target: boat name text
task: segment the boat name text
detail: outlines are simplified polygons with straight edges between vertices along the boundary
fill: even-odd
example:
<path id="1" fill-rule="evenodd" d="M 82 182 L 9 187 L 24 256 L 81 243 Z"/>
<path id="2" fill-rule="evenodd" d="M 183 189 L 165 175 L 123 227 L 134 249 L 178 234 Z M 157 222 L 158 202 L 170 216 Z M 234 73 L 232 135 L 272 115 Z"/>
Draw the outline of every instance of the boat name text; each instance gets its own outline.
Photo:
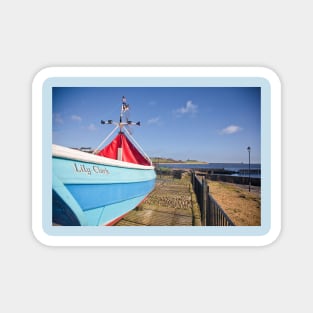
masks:
<path id="1" fill-rule="evenodd" d="M 92 173 L 97 174 L 109 175 L 109 171 L 105 168 L 100 167 L 96 165 L 94 165 L 91 167 L 87 166 L 84 164 L 80 164 L 74 163 L 74 168 L 76 172 L 85 173 L 88 175 L 91 175 Z"/>

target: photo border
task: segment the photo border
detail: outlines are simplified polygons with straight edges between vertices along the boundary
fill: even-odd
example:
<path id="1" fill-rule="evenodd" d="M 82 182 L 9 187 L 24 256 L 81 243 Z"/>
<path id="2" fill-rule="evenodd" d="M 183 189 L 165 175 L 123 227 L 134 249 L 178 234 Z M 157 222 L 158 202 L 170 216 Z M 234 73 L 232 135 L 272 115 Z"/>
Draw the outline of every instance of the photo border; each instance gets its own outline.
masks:
<path id="1" fill-rule="evenodd" d="M 263 246 L 271 243 L 278 237 L 281 227 L 281 86 L 279 78 L 272 70 L 262 67 L 50 67 L 42 70 L 34 77 L 32 89 L 32 226 L 34 235 L 41 243 L 51 246 Z M 118 227 L 70 226 L 60 226 L 56 227 L 51 225 L 52 205 L 52 160 L 51 156 L 52 132 L 52 87 L 63 87 L 69 87 L 218 87 L 261 87 L 261 159 L 262 193 L 261 199 L 262 217 L 261 226 L 237 226 L 233 227 L 215 226 L 164 226 L 134 227 L 130 226 Z"/>

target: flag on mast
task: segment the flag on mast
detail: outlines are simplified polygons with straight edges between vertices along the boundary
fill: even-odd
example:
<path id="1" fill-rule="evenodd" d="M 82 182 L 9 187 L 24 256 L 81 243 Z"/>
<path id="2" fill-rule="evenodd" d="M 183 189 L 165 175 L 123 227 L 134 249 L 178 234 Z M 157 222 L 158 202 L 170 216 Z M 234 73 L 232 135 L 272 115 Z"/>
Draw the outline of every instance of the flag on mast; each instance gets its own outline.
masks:
<path id="1" fill-rule="evenodd" d="M 124 95 L 122 98 L 122 112 L 124 112 L 128 110 L 129 108 L 129 104 L 128 106 L 126 98 Z"/>

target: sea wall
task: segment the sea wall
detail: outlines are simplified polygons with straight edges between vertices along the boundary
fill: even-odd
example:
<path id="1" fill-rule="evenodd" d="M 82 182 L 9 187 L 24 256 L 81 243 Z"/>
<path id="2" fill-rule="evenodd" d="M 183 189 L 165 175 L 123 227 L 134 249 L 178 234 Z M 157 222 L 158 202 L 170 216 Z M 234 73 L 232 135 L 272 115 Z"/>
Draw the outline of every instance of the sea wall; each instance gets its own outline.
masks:
<path id="1" fill-rule="evenodd" d="M 229 175 L 209 174 L 205 174 L 206 178 L 215 181 L 220 181 L 238 184 L 243 184 L 248 185 L 249 183 L 249 177 L 245 176 L 233 176 Z M 251 185 L 256 186 L 261 186 L 261 179 L 259 178 L 252 177 L 250 179 L 251 181 Z"/>
<path id="2" fill-rule="evenodd" d="M 232 183 L 239 184 L 249 185 L 249 176 L 234 176 L 228 171 L 221 169 L 214 169 L 212 174 L 212 170 L 205 170 L 201 169 L 200 171 L 196 170 L 195 171 L 188 169 L 178 169 L 164 168 L 160 168 L 155 171 L 160 178 L 165 175 L 180 179 L 183 173 L 189 173 L 194 172 L 200 176 L 204 176 L 208 179 L 215 181 L 220 181 Z M 261 178 L 254 177 L 250 177 L 251 185 L 254 186 L 261 186 Z"/>

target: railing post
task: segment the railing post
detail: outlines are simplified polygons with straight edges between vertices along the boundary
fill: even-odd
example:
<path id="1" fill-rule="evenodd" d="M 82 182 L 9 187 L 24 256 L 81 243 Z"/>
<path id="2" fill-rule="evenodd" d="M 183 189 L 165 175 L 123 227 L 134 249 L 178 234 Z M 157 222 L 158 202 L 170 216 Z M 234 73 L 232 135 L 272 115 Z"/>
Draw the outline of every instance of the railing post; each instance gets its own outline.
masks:
<path id="1" fill-rule="evenodd" d="M 207 185 L 205 176 L 202 176 L 202 200 L 203 214 L 204 226 L 208 225 L 207 224 Z"/>
<path id="2" fill-rule="evenodd" d="M 210 226 L 211 224 L 211 203 L 209 193 L 209 186 L 210 185 L 206 184 L 207 188 L 207 202 L 208 200 L 207 205 L 207 226 Z"/>
<path id="3" fill-rule="evenodd" d="M 195 173 L 193 170 L 191 173 L 191 181 L 194 192 L 195 190 Z"/>

